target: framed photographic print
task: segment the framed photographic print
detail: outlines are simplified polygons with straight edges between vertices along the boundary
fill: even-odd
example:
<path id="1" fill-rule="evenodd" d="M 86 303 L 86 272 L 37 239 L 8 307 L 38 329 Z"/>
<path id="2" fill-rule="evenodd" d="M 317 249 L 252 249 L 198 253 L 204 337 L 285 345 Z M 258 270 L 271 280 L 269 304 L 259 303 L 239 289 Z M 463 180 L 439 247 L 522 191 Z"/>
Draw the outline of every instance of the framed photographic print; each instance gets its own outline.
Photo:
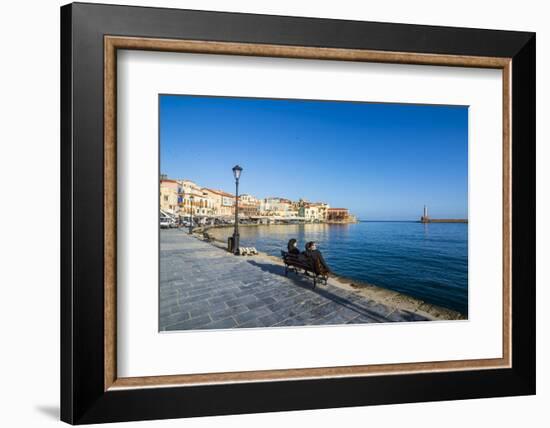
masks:
<path id="1" fill-rule="evenodd" d="M 61 350 L 62 420 L 74 424 L 535 394 L 535 35 L 531 33 L 75 3 L 61 8 L 62 243 Z"/>

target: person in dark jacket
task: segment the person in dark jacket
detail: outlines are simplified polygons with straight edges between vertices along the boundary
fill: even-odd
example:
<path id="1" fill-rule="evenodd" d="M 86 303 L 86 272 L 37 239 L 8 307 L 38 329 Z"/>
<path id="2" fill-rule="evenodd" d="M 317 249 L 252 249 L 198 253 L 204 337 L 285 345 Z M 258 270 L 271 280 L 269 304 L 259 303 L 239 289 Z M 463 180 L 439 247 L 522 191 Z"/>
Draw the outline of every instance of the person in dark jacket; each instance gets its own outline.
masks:
<path id="1" fill-rule="evenodd" d="M 314 265 L 319 271 L 315 273 L 327 273 L 327 274 L 331 272 L 321 253 L 317 248 L 315 242 L 311 241 L 306 244 L 304 255 L 313 261 Z"/>
<path id="2" fill-rule="evenodd" d="M 287 248 L 289 254 L 293 254 L 298 255 L 300 254 L 300 250 L 298 248 L 296 239 L 293 238 L 288 241 Z"/>

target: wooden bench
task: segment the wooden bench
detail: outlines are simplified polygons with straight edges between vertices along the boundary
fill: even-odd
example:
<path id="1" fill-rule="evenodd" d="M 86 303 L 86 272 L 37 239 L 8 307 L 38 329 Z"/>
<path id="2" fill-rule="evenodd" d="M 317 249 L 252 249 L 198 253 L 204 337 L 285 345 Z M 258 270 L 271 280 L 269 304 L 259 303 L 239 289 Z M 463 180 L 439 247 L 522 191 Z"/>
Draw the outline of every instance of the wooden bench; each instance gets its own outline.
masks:
<path id="1" fill-rule="evenodd" d="M 326 286 L 328 279 L 328 272 L 323 270 L 319 263 L 314 266 L 313 260 L 309 259 L 304 254 L 292 254 L 281 250 L 281 254 L 285 267 L 285 276 L 288 276 L 289 270 L 293 270 L 296 274 L 300 275 L 299 269 L 303 270 L 304 275 L 313 277 L 313 288 L 315 288 L 318 280 L 323 280 Z"/>

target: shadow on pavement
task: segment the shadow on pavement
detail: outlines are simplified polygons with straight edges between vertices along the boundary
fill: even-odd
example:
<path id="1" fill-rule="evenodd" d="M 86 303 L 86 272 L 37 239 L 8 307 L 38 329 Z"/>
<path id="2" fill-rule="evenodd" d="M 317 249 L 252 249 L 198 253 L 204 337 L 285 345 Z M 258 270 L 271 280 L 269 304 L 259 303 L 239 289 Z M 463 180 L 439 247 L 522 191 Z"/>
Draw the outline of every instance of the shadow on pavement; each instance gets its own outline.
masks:
<path id="1" fill-rule="evenodd" d="M 325 288 L 326 286 L 318 284 L 314 290 L 312 280 L 308 280 L 303 274 L 298 275 L 293 272 L 289 271 L 288 278 L 285 274 L 285 268 L 284 266 L 267 263 L 260 263 L 254 260 L 248 260 L 247 262 L 252 265 L 261 269 L 266 272 L 291 279 L 298 287 L 307 290 L 335 303 L 353 311 L 360 315 L 368 317 L 370 320 L 380 322 L 391 322 L 392 320 L 387 318 L 384 314 L 365 307 L 344 297 L 338 295 Z"/>

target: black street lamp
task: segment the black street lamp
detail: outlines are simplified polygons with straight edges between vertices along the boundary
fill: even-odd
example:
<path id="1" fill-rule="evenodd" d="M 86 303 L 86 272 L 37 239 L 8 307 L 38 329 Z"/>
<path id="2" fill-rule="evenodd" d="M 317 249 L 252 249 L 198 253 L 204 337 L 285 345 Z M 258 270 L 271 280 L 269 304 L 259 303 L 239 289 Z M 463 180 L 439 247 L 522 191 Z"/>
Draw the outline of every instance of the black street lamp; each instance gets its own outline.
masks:
<path id="1" fill-rule="evenodd" d="M 238 223 L 239 225 L 238 216 L 238 202 L 239 198 L 238 191 L 239 178 L 243 169 L 239 165 L 235 165 L 232 169 L 234 175 L 236 187 L 235 210 L 235 221 L 233 239 L 233 250 L 235 255 L 239 255 L 239 236 Z"/>
<path id="2" fill-rule="evenodd" d="M 192 194 L 189 199 L 190 199 L 190 217 L 189 230 L 189 234 L 192 234 L 193 228 L 193 203 L 194 197 Z"/>

